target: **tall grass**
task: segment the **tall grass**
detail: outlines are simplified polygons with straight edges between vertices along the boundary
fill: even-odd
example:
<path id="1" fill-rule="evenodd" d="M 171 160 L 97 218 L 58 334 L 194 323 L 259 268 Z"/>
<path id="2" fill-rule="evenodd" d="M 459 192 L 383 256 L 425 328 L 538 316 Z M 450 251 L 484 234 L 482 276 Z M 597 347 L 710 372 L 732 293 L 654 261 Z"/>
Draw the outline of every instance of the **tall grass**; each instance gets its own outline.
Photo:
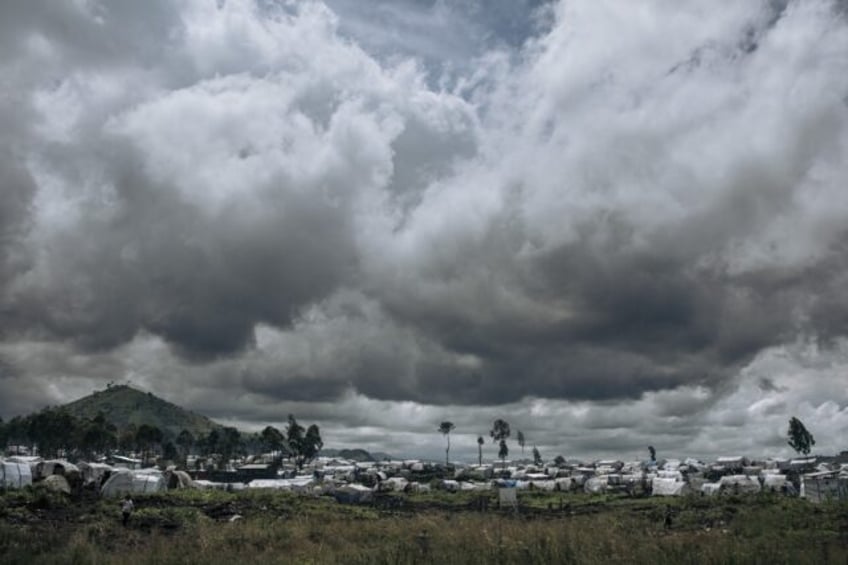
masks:
<path id="1" fill-rule="evenodd" d="M 591 497 L 571 497 L 560 506 L 558 497 L 528 497 L 526 501 L 552 512 L 478 512 L 432 508 L 382 512 L 369 507 L 341 506 L 330 501 L 294 497 L 276 493 L 248 493 L 238 494 L 173 494 L 137 499 L 138 510 L 129 528 L 122 527 L 111 504 L 102 501 L 60 523 L 50 524 L 49 512 L 63 513 L 67 508 L 32 508 L 28 506 L 0 505 L 0 554 L 4 563 L 353 563 L 413 564 L 544 563 L 848 563 L 848 505 L 813 506 L 802 501 L 767 497 L 728 499 L 642 499 L 606 500 L 599 508 Z M 235 521 L 217 521 L 221 508 L 243 516 Z M 665 529 L 664 516 L 673 515 L 672 528 Z"/>

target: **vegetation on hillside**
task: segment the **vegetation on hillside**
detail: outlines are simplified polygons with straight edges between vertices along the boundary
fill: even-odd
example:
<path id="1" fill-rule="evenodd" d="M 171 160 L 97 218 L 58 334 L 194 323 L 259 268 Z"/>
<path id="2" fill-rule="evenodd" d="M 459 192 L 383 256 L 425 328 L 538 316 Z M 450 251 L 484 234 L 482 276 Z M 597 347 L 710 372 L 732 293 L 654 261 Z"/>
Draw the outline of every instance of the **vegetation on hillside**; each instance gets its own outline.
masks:
<path id="1" fill-rule="evenodd" d="M 150 393 L 146 393 L 126 385 L 110 385 L 106 389 L 77 400 L 64 406 L 68 413 L 80 419 L 91 419 L 101 412 L 109 422 L 122 430 L 132 426 L 137 427 L 144 425 L 152 426 L 160 429 L 167 438 L 174 439 L 183 430 L 187 430 L 196 437 L 202 436 L 221 426 L 208 418 L 185 409 Z"/>
<path id="2" fill-rule="evenodd" d="M 66 407 L 44 409 L 31 415 L 15 417 L 6 424 L 0 419 L 0 454 L 4 445 L 24 446 L 43 457 L 63 457 L 75 461 L 110 455 L 117 451 L 139 456 L 147 465 L 160 459 L 170 462 L 186 464 L 189 454 L 195 453 L 204 456 L 199 462 L 212 463 L 224 469 L 234 457 L 271 451 L 277 452 L 279 458 L 289 457 L 300 470 L 318 455 L 324 445 L 319 428 L 315 423 L 305 428 L 299 424 L 293 415 L 289 415 L 285 435 L 271 425 L 259 433 L 240 432 L 237 428 L 216 425 L 207 433 L 194 434 L 186 428 L 174 435 L 166 435 L 160 427 L 145 423 L 137 425 L 131 423 L 119 429 L 101 412 L 90 418 L 76 416 Z"/>

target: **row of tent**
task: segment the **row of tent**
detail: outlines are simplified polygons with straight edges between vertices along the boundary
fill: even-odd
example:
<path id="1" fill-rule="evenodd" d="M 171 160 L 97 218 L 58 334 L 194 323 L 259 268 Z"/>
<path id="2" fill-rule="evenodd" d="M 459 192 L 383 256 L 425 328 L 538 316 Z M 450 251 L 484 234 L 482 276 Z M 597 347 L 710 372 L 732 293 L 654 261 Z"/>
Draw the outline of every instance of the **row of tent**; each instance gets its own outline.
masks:
<path id="1" fill-rule="evenodd" d="M 184 471 L 149 469 L 133 470 L 113 467 L 102 463 L 81 463 L 75 465 L 63 460 L 43 460 L 33 457 L 13 457 L 0 460 L 0 487 L 19 488 L 35 483 L 42 483 L 52 489 L 68 492 L 81 485 L 97 489 L 105 497 L 118 497 L 128 493 L 134 494 L 153 493 L 175 488 L 215 488 L 228 490 L 257 489 L 271 489 L 314 494 L 330 494 L 343 501 L 369 499 L 374 491 L 419 492 L 430 490 L 430 482 L 417 482 L 412 477 L 388 476 L 384 471 L 375 471 L 378 477 L 377 486 L 372 488 L 350 480 L 351 471 L 360 467 L 340 465 L 327 466 L 322 473 L 291 478 L 255 479 L 247 483 L 217 483 L 192 479 Z M 780 470 L 744 467 L 742 473 L 725 475 L 715 482 L 706 482 L 693 461 L 670 461 L 648 472 L 636 466 L 610 464 L 569 470 L 570 476 L 561 476 L 563 469 L 551 468 L 529 468 L 517 470 L 508 485 L 519 490 L 532 489 L 551 491 L 567 491 L 582 490 L 588 493 L 600 493 L 615 489 L 649 493 L 659 496 L 677 496 L 699 492 L 705 495 L 713 495 L 726 492 L 744 494 L 768 490 L 794 494 L 796 489 Z M 804 474 L 801 484 L 801 493 L 812 501 L 836 498 L 848 498 L 848 473 L 822 472 Z M 503 480 L 464 480 L 446 479 L 438 482 L 438 488 L 448 491 L 483 491 L 502 486 Z M 374 469 L 364 469 L 365 475 Z"/>
<path id="2" fill-rule="evenodd" d="M 186 472 L 173 469 L 162 471 L 155 469 L 133 470 L 113 467 L 99 463 L 81 463 L 77 465 L 61 460 L 52 460 L 44 461 L 37 458 L 12 457 L 7 459 L 0 459 L 0 487 L 8 489 L 18 489 L 35 484 L 41 484 L 53 490 L 69 493 L 75 488 L 83 486 L 90 486 L 97 489 L 103 497 L 118 497 L 128 494 L 140 494 L 160 492 L 175 488 L 190 488 L 194 486 L 192 480 Z"/>
<path id="3" fill-rule="evenodd" d="M 103 496 L 116 497 L 129 493 L 138 494 L 161 492 L 173 488 L 224 488 L 238 491 L 246 486 L 239 484 L 218 484 L 207 481 L 194 481 L 183 471 L 172 470 L 164 472 L 154 469 L 139 470 L 117 469 L 101 464 L 83 465 L 84 474 L 76 466 L 66 462 L 38 462 L 35 477 L 47 481 L 47 485 L 59 490 L 71 492 L 67 478 L 79 473 L 84 475 L 84 481 L 96 481 Z M 635 475 L 613 475 L 546 479 L 544 475 L 528 477 L 529 480 L 512 480 L 509 484 L 521 490 L 528 489 L 567 491 L 582 487 L 585 492 L 596 494 L 628 482 L 635 483 L 644 479 Z M 319 481 L 310 475 L 288 479 L 262 479 L 251 481 L 246 487 L 253 489 L 271 489 L 298 492 L 313 492 L 319 489 L 346 492 L 343 488 L 354 487 L 352 492 L 359 493 L 372 490 L 357 484 L 337 486 L 330 481 Z M 724 491 L 747 493 L 760 491 L 762 487 L 756 478 L 743 475 L 724 476 L 718 483 L 703 483 L 699 490 L 709 495 Z M 652 494 L 670 496 L 681 495 L 692 491 L 692 485 L 682 479 L 679 473 L 661 471 L 658 476 L 647 478 Z M 33 483 L 33 471 L 30 464 L 8 460 L 2 462 L 2 479 L 0 483 L 7 488 L 19 488 Z M 390 477 L 381 483 L 380 490 L 402 492 L 429 490 L 430 485 L 407 480 L 401 477 Z M 486 482 L 445 480 L 439 485 L 444 491 L 490 490 L 496 483 Z M 776 480 L 767 482 L 769 486 L 783 487 L 786 483 L 784 475 L 766 476 Z"/>

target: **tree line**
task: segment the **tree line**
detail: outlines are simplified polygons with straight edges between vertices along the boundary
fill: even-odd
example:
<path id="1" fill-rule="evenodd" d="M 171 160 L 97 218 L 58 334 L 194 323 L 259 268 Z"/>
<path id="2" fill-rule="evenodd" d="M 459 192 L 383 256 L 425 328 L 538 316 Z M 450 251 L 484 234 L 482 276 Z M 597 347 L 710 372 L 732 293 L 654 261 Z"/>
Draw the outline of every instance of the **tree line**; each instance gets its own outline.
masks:
<path id="1" fill-rule="evenodd" d="M 511 431 L 509 423 L 502 419 L 496 419 L 489 433 L 489 435 L 498 446 L 498 455 L 503 465 L 509 453 L 509 448 L 506 441 L 511 436 Z M 438 426 L 437 431 L 445 436 L 446 440 L 446 447 L 445 464 L 449 466 L 450 438 L 450 434 L 456 427 L 454 423 L 450 421 L 443 421 Z M 522 451 L 523 456 L 526 443 L 526 439 L 524 434 L 521 430 L 517 430 L 516 435 L 517 442 Z M 482 466 L 482 449 L 485 443 L 483 435 L 477 437 L 478 453 L 478 464 Z M 543 462 L 541 454 L 535 444 L 532 449 L 532 453 L 534 464 L 539 465 Z M 561 455 L 556 458 L 565 462 Z"/>
<path id="2" fill-rule="evenodd" d="M 789 421 L 789 427 L 787 431 L 787 443 L 799 454 L 808 455 L 816 442 L 813 436 L 798 418 L 792 417 Z M 502 419 L 495 419 L 489 434 L 494 443 L 498 444 L 498 454 L 503 466 L 509 453 L 509 448 L 506 440 L 512 435 L 509 423 Z M 446 438 L 445 464 L 449 466 L 450 434 L 456 427 L 452 421 L 442 421 L 436 430 Z M 516 440 L 524 455 L 526 440 L 523 431 L 519 430 L 516 433 Z M 541 465 L 543 461 L 539 449 L 534 445 L 532 449 L 532 455 L 535 466 Z M 478 464 L 482 466 L 482 449 L 485 444 L 484 436 L 478 436 L 477 440 L 478 450 Z M 650 460 L 656 463 L 656 449 L 652 446 L 648 446 Z M 561 465 L 565 463 L 565 458 L 559 454 L 554 460 L 555 465 Z"/>
<path id="3" fill-rule="evenodd" d="M 174 437 L 156 426 L 148 424 L 131 424 L 119 430 L 102 412 L 90 419 L 76 417 L 63 408 L 46 408 L 38 412 L 25 416 L 17 416 L 6 422 L 0 417 L 0 447 L 26 446 L 32 454 L 36 448 L 39 455 L 46 458 L 64 457 L 76 459 L 91 459 L 98 455 L 110 455 L 115 452 L 139 454 L 146 463 L 157 457 L 172 461 L 186 461 L 188 455 L 215 456 L 222 465 L 237 456 L 253 455 L 269 451 L 276 452 L 279 458 L 292 459 L 299 469 L 317 456 L 323 446 L 319 427 L 313 423 L 306 429 L 298 423 L 294 416 L 290 415 L 284 433 L 270 425 L 258 433 L 244 433 L 233 427 L 217 427 L 197 437 L 185 428 Z"/>
<path id="4" fill-rule="evenodd" d="M 148 424 L 130 425 L 120 430 L 106 418 L 102 412 L 89 419 L 75 417 L 63 408 L 46 408 L 38 412 L 25 416 L 17 416 L 6 422 L 0 417 L 0 446 L 19 445 L 37 449 L 40 456 L 48 458 L 60 456 L 91 459 L 97 454 L 108 455 L 115 451 L 139 453 L 145 462 L 157 456 L 170 461 L 186 460 L 189 455 L 216 456 L 220 462 L 225 463 L 234 457 L 267 452 L 277 453 L 278 458 L 290 458 L 299 469 L 317 456 L 323 447 L 319 426 L 313 424 L 305 428 L 299 424 L 293 415 L 289 415 L 286 429 L 282 431 L 270 425 L 258 433 L 244 433 L 233 427 L 218 427 L 197 438 L 186 428 L 172 438 L 158 427 Z M 788 444 L 799 454 L 809 454 L 816 440 L 798 418 L 791 417 L 787 434 Z M 509 422 L 496 418 L 488 435 L 498 447 L 498 455 L 503 465 L 510 452 L 507 441 L 512 435 Z M 436 430 L 446 438 L 445 463 L 449 465 L 450 435 L 456 427 L 452 421 L 442 421 Z M 515 437 L 523 455 L 526 442 L 525 433 L 518 429 Z M 478 463 L 482 465 L 482 451 L 485 441 L 482 435 L 477 437 Z M 541 465 L 542 457 L 537 447 L 533 445 L 532 454 L 534 464 Z M 648 446 L 651 460 L 656 462 L 656 451 L 653 446 Z M 559 454 L 554 461 L 557 465 L 565 461 Z"/>

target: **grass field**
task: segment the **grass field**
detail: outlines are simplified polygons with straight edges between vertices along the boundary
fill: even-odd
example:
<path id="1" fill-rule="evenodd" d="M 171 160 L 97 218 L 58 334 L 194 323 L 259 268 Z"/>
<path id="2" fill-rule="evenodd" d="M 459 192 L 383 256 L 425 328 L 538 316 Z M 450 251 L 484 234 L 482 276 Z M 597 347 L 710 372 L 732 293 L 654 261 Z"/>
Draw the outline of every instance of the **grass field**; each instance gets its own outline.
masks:
<path id="1" fill-rule="evenodd" d="M 0 494 L 0 560 L 4 563 L 357 563 L 675 563 L 848 563 L 848 504 L 812 505 L 804 501 L 768 495 L 713 498 L 635 498 L 578 494 L 522 493 L 520 512 L 497 510 L 492 495 L 488 511 L 479 495 L 442 493 L 391 497 L 374 506 L 343 506 L 328 498 L 311 498 L 272 492 L 179 491 L 135 498 L 137 510 L 127 528 L 120 525 L 118 501 L 90 497 L 72 498 L 35 489 Z M 666 514 L 672 514 L 671 528 L 665 526 Z"/>

